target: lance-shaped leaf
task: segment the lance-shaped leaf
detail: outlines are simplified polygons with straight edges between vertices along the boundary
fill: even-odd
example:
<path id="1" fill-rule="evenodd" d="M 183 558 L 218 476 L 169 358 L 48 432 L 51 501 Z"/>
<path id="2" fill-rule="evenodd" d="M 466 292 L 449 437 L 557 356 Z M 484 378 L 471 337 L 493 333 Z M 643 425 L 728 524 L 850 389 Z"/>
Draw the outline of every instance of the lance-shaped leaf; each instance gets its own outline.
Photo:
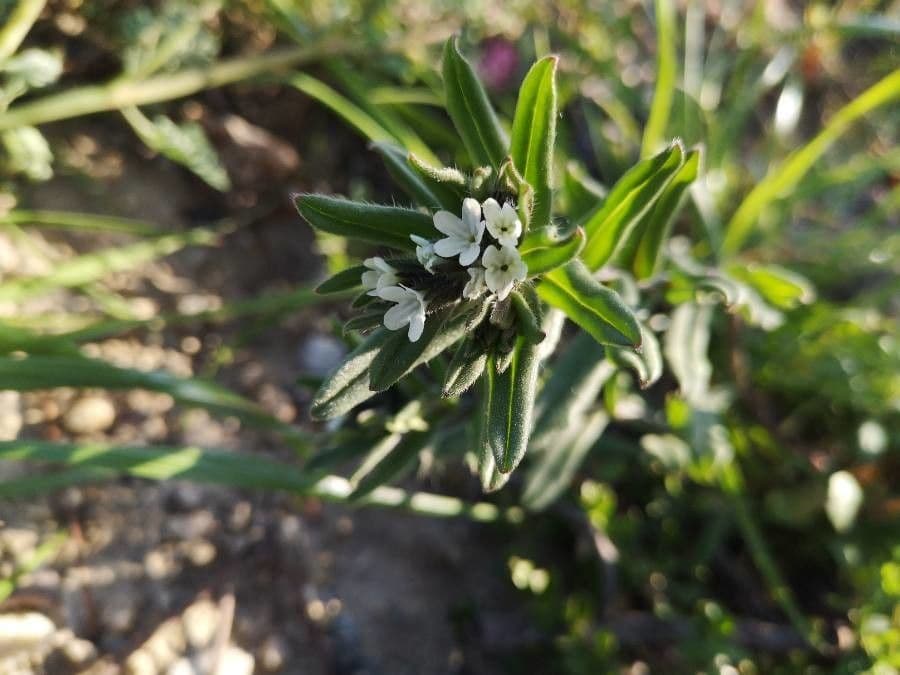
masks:
<path id="1" fill-rule="evenodd" d="M 533 248 L 523 253 L 521 258 L 527 267 L 529 276 L 535 276 L 542 275 L 566 264 L 576 258 L 583 249 L 586 241 L 584 230 L 579 227 L 572 232 L 571 236 L 550 246 Z"/>
<path id="2" fill-rule="evenodd" d="M 369 369 L 380 348 L 392 334 L 384 328 L 375 332 L 356 348 L 322 385 L 313 399 L 311 413 L 315 419 L 329 419 L 342 415 L 376 394 L 369 387 Z"/>
<path id="3" fill-rule="evenodd" d="M 630 170 L 613 186 L 604 202 L 583 223 L 588 239 L 582 257 L 589 268 L 595 270 L 604 265 L 614 254 L 619 246 L 626 240 L 629 233 L 650 210 L 653 205 L 679 170 L 685 159 L 681 143 L 676 141 L 666 150 L 651 158 L 641 161 Z"/>
<path id="4" fill-rule="evenodd" d="M 552 174 L 556 129 L 557 105 L 556 74 L 558 56 L 548 56 L 534 64 L 522 83 L 516 107 L 510 142 L 510 154 L 519 172 L 534 191 L 534 202 L 531 221 L 532 227 L 542 227 L 550 222 L 552 207 Z"/>
<path id="5" fill-rule="evenodd" d="M 808 279 L 788 269 L 775 265 L 767 265 L 751 264 L 745 266 L 733 265 L 728 268 L 728 274 L 751 285 L 769 302 L 783 309 L 791 309 L 800 304 L 808 304 L 814 301 L 816 296 L 814 288 Z"/>
<path id="6" fill-rule="evenodd" d="M 566 170 L 564 178 L 563 189 L 567 207 L 566 211 L 575 221 L 580 222 L 589 213 L 593 211 L 606 199 L 608 192 L 605 186 L 593 179 L 582 165 L 574 161 L 569 161 L 566 166 Z"/>
<path id="7" fill-rule="evenodd" d="M 538 295 L 547 303 L 563 311 L 568 317 L 602 344 L 636 347 L 641 344 L 640 326 L 635 316 L 616 292 L 597 281 L 580 261 L 574 260 L 546 275 L 537 286 Z"/>
<path id="8" fill-rule="evenodd" d="M 467 193 L 468 179 L 463 173 L 452 167 L 438 167 L 428 164 L 413 153 L 408 153 L 407 158 L 408 164 L 439 201 L 441 208 L 456 213 L 459 209 L 461 204 Z"/>
<path id="9" fill-rule="evenodd" d="M 505 474 L 498 471 L 491 447 L 488 441 L 487 431 L 490 417 L 490 394 L 492 387 L 491 378 L 496 376 L 496 369 L 492 359 L 487 368 L 490 372 L 490 376 L 487 375 L 480 380 L 478 388 L 478 398 L 475 410 L 475 418 L 472 430 L 477 454 L 477 466 L 479 478 L 483 491 L 487 493 L 499 490 L 508 481 L 510 474 Z"/>
<path id="10" fill-rule="evenodd" d="M 521 502 L 529 509 L 535 511 L 542 510 L 554 502 L 571 483 L 573 478 L 589 452 L 599 439 L 609 422 L 609 415 L 603 410 L 596 410 L 572 429 L 568 442 L 560 442 L 542 452 L 530 467 Z"/>
<path id="11" fill-rule="evenodd" d="M 315 289 L 315 293 L 323 295 L 340 293 L 357 288 L 362 284 L 361 278 L 363 273 L 370 271 L 365 266 L 357 265 L 346 269 L 332 276 L 320 284 Z"/>
<path id="12" fill-rule="evenodd" d="M 449 39 L 445 45 L 442 71 L 445 90 L 445 99 L 447 110 L 456 129 L 461 137 L 474 166 L 490 166 L 497 169 L 507 155 L 508 140 L 490 103 L 487 94 L 472 67 L 460 53 L 455 37 Z"/>
<path id="13" fill-rule="evenodd" d="M 532 447 L 542 450 L 561 444 L 563 435 L 580 425 L 583 417 L 597 399 L 603 386 L 617 369 L 606 357 L 606 348 L 600 345 L 587 333 L 580 333 L 562 350 L 562 355 L 553 365 L 550 377 L 541 389 L 537 402 L 537 419 L 531 441 Z"/>
<path id="14" fill-rule="evenodd" d="M 682 395 L 687 402 L 693 404 L 702 404 L 708 393 L 712 371 L 712 365 L 708 357 L 708 352 L 713 305 L 690 302 L 678 306 L 673 313 L 664 341 L 665 356 L 679 384 Z"/>
<path id="15" fill-rule="evenodd" d="M 694 150 L 687 155 L 684 163 L 656 202 L 639 231 L 639 239 L 634 239 L 627 244 L 621 259 L 626 267 L 630 267 L 639 280 L 652 276 L 657 269 L 660 257 L 660 252 L 683 202 L 684 195 L 697 176 L 700 163 L 700 151 Z"/>
<path id="16" fill-rule="evenodd" d="M 474 384 L 484 371 L 487 360 L 487 353 L 482 349 L 478 348 L 472 339 L 468 338 L 461 341 L 452 359 L 445 375 L 442 390 L 442 396 L 446 398 L 452 398 L 460 396 Z"/>
<path id="17" fill-rule="evenodd" d="M 445 208 L 440 199 L 431 188 L 407 161 L 408 154 L 398 147 L 390 143 L 379 142 L 370 144 L 372 148 L 381 156 L 389 173 L 396 183 L 409 197 L 412 205 L 425 206 L 432 210 L 437 210 Z"/>
<path id="18" fill-rule="evenodd" d="M 374 391 L 381 391 L 385 390 L 401 379 L 418 366 L 430 360 L 450 347 L 463 337 L 467 331 L 474 316 L 487 312 L 487 303 L 483 303 L 476 310 L 463 312 L 454 317 L 449 317 L 449 310 L 429 316 L 422 334 L 416 342 L 409 342 L 406 330 L 395 331 L 387 340 L 371 364 L 369 386 Z"/>
<path id="19" fill-rule="evenodd" d="M 404 435 L 392 434 L 376 445 L 364 459 L 349 480 L 353 490 L 349 496 L 351 502 L 368 495 L 380 486 L 399 479 L 414 468 L 416 460 L 420 453 L 430 445 L 434 435 L 421 432 L 412 432 Z"/>
<path id="20" fill-rule="evenodd" d="M 295 203 L 301 215 L 316 229 L 346 237 L 386 246 L 401 250 L 414 250 L 415 246 L 409 237 L 413 234 L 424 237 L 434 236 L 434 229 L 431 217 L 418 211 L 400 207 L 366 204 L 317 194 L 302 194 L 295 196 Z"/>
<path id="21" fill-rule="evenodd" d="M 498 374 L 495 366 L 490 361 L 485 371 L 486 394 L 488 409 L 485 431 L 485 436 L 498 470 L 502 473 L 508 473 L 515 469 L 525 454 L 532 426 L 532 416 L 535 400 L 537 379 L 540 362 L 537 347 L 521 336 L 516 342 L 509 365 L 502 374 Z"/>
<path id="22" fill-rule="evenodd" d="M 636 372 L 642 389 L 650 387 L 661 377 L 663 370 L 663 364 L 661 350 L 656 335 L 643 324 L 641 324 L 641 348 L 639 352 L 628 348 L 610 347 L 609 352 L 610 359 L 619 366 L 628 367 Z"/>

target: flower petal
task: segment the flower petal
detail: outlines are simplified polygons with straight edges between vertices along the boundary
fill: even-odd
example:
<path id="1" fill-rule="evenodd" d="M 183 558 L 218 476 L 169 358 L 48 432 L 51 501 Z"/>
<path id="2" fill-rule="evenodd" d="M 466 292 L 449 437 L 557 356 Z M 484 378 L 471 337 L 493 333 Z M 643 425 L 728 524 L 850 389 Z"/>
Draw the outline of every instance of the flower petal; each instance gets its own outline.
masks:
<path id="1" fill-rule="evenodd" d="M 480 247 L 477 243 L 473 243 L 460 252 L 459 259 L 460 265 L 467 266 L 473 263 L 478 259 L 480 252 Z"/>
<path id="2" fill-rule="evenodd" d="M 469 229 L 458 216 L 447 211 L 439 211 L 433 215 L 433 221 L 435 228 L 444 234 L 449 236 L 464 237 L 469 234 Z"/>
<path id="3" fill-rule="evenodd" d="M 481 222 L 481 205 L 473 198 L 470 197 L 463 200 L 462 215 L 462 222 L 465 224 L 467 232 L 474 233 L 478 224 Z"/>
<path id="4" fill-rule="evenodd" d="M 487 268 L 494 266 L 498 266 L 503 264 L 500 255 L 500 250 L 490 244 L 486 249 L 482 257 L 482 264 Z"/>
<path id="5" fill-rule="evenodd" d="M 424 330 L 425 318 L 424 310 L 421 312 L 417 312 L 409 319 L 408 338 L 411 342 L 416 342 L 421 336 Z"/>
<path id="6" fill-rule="evenodd" d="M 501 209 L 499 204 L 494 198 L 489 198 L 483 202 L 482 207 L 484 215 L 484 218 L 489 227 L 499 219 L 501 215 Z"/>
<path id="7" fill-rule="evenodd" d="M 398 286 L 389 286 L 378 289 L 378 297 L 391 302 L 400 303 L 404 301 L 409 297 L 410 291 L 404 287 Z"/>
<path id="8" fill-rule="evenodd" d="M 411 318 L 409 308 L 406 304 L 397 304 L 389 309 L 385 314 L 383 322 L 385 327 L 391 330 L 397 330 L 408 324 Z"/>
<path id="9" fill-rule="evenodd" d="M 448 237 L 435 242 L 434 247 L 435 252 L 440 256 L 446 258 L 451 258 L 459 254 L 468 244 L 465 240 L 454 237 Z"/>

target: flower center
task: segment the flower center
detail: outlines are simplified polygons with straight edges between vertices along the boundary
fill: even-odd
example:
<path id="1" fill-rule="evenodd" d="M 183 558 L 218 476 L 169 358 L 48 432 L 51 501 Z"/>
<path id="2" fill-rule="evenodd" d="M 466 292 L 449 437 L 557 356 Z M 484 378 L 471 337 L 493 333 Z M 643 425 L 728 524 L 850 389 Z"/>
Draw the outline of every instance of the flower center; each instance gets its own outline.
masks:
<path id="1" fill-rule="evenodd" d="M 505 272 L 508 271 L 509 266 L 506 264 L 505 264 L 500 267 L 501 271 Z"/>

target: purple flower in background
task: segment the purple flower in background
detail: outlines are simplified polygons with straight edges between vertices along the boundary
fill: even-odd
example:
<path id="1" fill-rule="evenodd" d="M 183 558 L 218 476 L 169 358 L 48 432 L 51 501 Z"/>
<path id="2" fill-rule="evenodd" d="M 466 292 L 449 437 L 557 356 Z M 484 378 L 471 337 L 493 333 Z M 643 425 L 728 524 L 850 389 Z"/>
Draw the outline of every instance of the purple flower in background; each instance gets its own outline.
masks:
<path id="1" fill-rule="evenodd" d="M 510 87 L 519 69 L 519 57 L 514 44 L 502 38 L 491 38 L 484 43 L 479 64 L 479 74 L 489 89 L 504 89 Z"/>

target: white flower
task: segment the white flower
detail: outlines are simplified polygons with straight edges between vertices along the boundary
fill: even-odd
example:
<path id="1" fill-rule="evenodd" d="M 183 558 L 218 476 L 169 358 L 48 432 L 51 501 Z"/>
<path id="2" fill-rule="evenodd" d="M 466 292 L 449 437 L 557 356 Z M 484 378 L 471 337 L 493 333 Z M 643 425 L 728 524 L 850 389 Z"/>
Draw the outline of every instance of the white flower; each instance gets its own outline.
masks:
<path id="1" fill-rule="evenodd" d="M 485 269 L 480 266 L 472 266 L 467 269 L 470 279 L 466 284 L 463 290 L 463 297 L 467 299 L 475 299 L 481 296 L 486 289 L 485 280 Z"/>
<path id="2" fill-rule="evenodd" d="M 439 257 L 435 252 L 433 242 L 416 235 L 410 235 L 411 240 L 416 244 L 416 255 L 419 262 L 429 272 L 433 274 L 433 267 L 435 263 L 439 261 Z"/>
<path id="3" fill-rule="evenodd" d="M 492 245 L 487 247 L 482 258 L 482 263 L 485 269 L 485 281 L 488 288 L 497 295 L 499 300 L 503 300 L 508 296 L 516 282 L 522 282 L 527 276 L 527 267 L 520 257 L 517 249 L 509 246 L 502 246 L 499 250 Z"/>
<path id="4" fill-rule="evenodd" d="M 463 266 L 467 266 L 476 261 L 480 253 L 480 244 L 484 233 L 485 225 L 481 218 L 481 207 L 475 199 L 467 198 L 463 201 L 462 214 L 462 219 L 447 211 L 439 211 L 433 216 L 434 225 L 439 231 L 447 236 L 434 244 L 434 250 L 440 257 L 451 258 L 459 254 L 459 263 Z"/>
<path id="5" fill-rule="evenodd" d="M 482 204 L 487 230 L 502 246 L 516 247 L 522 231 L 522 224 L 514 207 L 508 201 L 501 208 L 496 200 L 489 198 Z"/>
<path id="6" fill-rule="evenodd" d="M 383 259 L 379 257 L 368 258 L 363 262 L 364 266 L 370 270 L 362 274 L 362 286 L 368 291 L 368 295 L 374 296 L 378 296 L 380 290 L 386 287 L 395 285 L 399 283 L 399 278 L 396 273 L 396 270 Z"/>
<path id="7" fill-rule="evenodd" d="M 387 310 L 384 316 L 384 326 L 390 330 L 398 330 L 408 324 L 408 339 L 412 342 L 416 342 L 421 336 L 424 328 L 426 303 L 421 292 L 399 285 L 379 289 L 378 296 L 383 299 L 397 304 Z"/>

